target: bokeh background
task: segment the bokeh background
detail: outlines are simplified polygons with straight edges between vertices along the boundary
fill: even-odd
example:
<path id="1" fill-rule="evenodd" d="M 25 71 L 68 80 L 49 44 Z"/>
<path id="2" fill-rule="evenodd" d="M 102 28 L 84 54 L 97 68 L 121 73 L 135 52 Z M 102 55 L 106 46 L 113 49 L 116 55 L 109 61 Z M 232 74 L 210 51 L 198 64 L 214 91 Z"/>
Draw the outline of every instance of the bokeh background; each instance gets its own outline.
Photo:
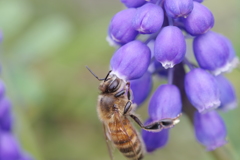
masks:
<path id="1" fill-rule="evenodd" d="M 124 7 L 119 0 L 8 0 L 0 0 L 0 26 L 4 39 L 0 46 L 1 76 L 7 87 L 7 93 L 13 104 L 15 133 L 24 149 L 34 156 L 36 160 L 105 160 L 109 159 L 101 124 L 98 119 L 96 111 L 97 96 L 99 92 L 97 88 L 99 83 L 86 69 L 85 65 L 89 66 L 95 73 L 101 77 L 105 76 L 109 69 L 109 61 L 114 50 L 105 40 L 109 22 L 112 16 Z M 159 159 L 170 160 L 205 160 L 218 159 L 196 142 L 191 124 L 187 118 L 183 116 L 180 124 L 172 129 L 168 146 L 145 157 L 149 160 Z M 221 1 L 217 0 L 205 0 L 204 4 L 215 14 L 215 26 L 213 30 L 221 33 L 231 39 L 239 56 L 240 54 L 240 2 L 236 0 Z M 227 124 L 229 143 L 226 147 L 231 149 L 232 153 L 240 156 L 240 107 L 235 110 L 221 114 Z M 237 90 L 238 99 L 240 97 L 240 69 L 236 69 L 227 75 Z M 147 101 L 137 112 L 144 120 L 147 116 Z M 125 159 L 119 152 L 115 150 L 114 155 L 116 160 Z M 164 81 L 155 84 L 163 83 Z"/>

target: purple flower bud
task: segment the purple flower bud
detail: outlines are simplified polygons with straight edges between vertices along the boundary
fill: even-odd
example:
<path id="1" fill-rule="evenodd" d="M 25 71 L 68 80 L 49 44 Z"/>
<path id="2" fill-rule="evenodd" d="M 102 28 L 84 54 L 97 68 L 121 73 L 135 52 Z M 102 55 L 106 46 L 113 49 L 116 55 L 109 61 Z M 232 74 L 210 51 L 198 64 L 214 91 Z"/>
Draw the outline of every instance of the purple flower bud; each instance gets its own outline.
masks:
<path id="1" fill-rule="evenodd" d="M 227 142 L 226 139 L 227 133 L 226 128 L 224 122 L 215 110 L 204 114 L 201 114 L 197 112 L 195 112 L 194 118 L 194 122 L 195 134 L 198 141 L 205 146 L 207 150 L 213 150 L 223 145 Z"/>
<path id="2" fill-rule="evenodd" d="M 210 10 L 203 5 L 197 2 L 193 2 L 194 6 L 193 10 L 192 11 L 188 16 L 189 17 L 185 18 L 182 19 L 184 23 L 186 31 L 192 35 L 197 35 L 206 33 L 209 30 L 214 26 L 214 19 L 213 15 Z"/>
<path id="3" fill-rule="evenodd" d="M 119 44 L 124 44 L 134 40 L 138 33 L 132 26 L 132 19 L 136 12 L 136 9 L 134 8 L 128 8 L 130 9 L 126 9 L 119 12 L 113 17 L 110 23 L 109 29 L 108 34 L 109 32 L 109 37 L 114 41 Z"/>
<path id="4" fill-rule="evenodd" d="M 148 3 L 137 9 L 136 13 L 133 19 L 133 23 L 132 24 L 135 29 L 141 33 L 145 34 L 149 34 L 157 32 L 161 27 L 163 23 L 164 16 L 163 9 L 159 6 L 152 3 Z"/>
<path id="5" fill-rule="evenodd" d="M 155 150 L 165 146 L 168 141 L 169 133 L 169 129 L 164 129 L 159 132 L 151 132 L 144 130 L 142 130 L 142 137 L 145 144 L 146 150 L 148 152 L 153 152 Z M 154 122 L 154 121 L 149 118 L 145 123 L 146 125 L 151 123 Z"/>
<path id="6" fill-rule="evenodd" d="M 12 133 L 6 132 L 1 132 L 0 135 L 0 159 L 3 160 L 16 160 L 20 159 L 21 155 L 21 151 L 19 146 L 16 140 L 11 134 Z"/>
<path id="7" fill-rule="evenodd" d="M 131 8 L 136 8 L 141 6 L 147 2 L 144 0 L 121 0 L 122 3 L 125 4 L 126 7 L 130 8 L 133 7 Z"/>
<path id="8" fill-rule="evenodd" d="M 162 63 L 162 65 L 165 69 L 170 68 L 179 63 L 183 60 L 186 52 L 186 43 L 183 35 L 181 31 L 178 27 L 172 26 L 166 26 L 168 27 L 164 27 L 158 35 L 155 42 L 154 53 L 155 51 L 155 56 L 156 60 Z"/>
<path id="9" fill-rule="evenodd" d="M 152 76 L 150 72 L 146 72 L 141 78 L 135 80 L 131 80 L 130 83 L 131 85 L 130 86 L 133 93 L 133 103 L 135 103 L 139 106 L 140 105 L 144 102 L 150 93 L 150 92 L 152 88 Z"/>
<path id="10" fill-rule="evenodd" d="M 167 15 L 173 18 L 184 17 L 188 15 L 193 9 L 193 0 L 165 0 L 164 7 L 166 11 Z"/>
<path id="11" fill-rule="evenodd" d="M 10 131 L 11 129 L 12 124 L 11 109 L 11 104 L 8 98 L 5 97 L 1 99 L 0 102 L 0 129 L 6 131 Z"/>
<path id="12" fill-rule="evenodd" d="M 196 37 L 193 42 L 193 48 L 196 59 L 201 68 L 209 70 L 215 74 L 216 75 L 220 74 L 221 72 L 225 72 L 229 70 L 230 69 L 230 65 L 228 62 L 229 53 L 229 49 L 227 44 L 224 38 L 220 35 L 214 32 L 210 31 L 205 34 Z"/>
<path id="13" fill-rule="evenodd" d="M 237 107 L 237 99 L 235 91 L 233 86 L 232 85 L 224 76 L 220 75 L 218 76 L 216 76 L 217 83 L 220 90 L 220 98 L 221 104 L 219 108 L 220 109 L 224 111 L 227 111 L 233 109 Z"/>
<path id="14" fill-rule="evenodd" d="M 206 111 L 212 110 L 220 106 L 220 93 L 215 77 L 209 73 L 202 69 L 198 68 L 196 68 L 187 73 L 185 79 L 185 90 L 189 100 L 196 109 L 201 113 L 208 112 Z"/>
<path id="15" fill-rule="evenodd" d="M 140 78 L 146 72 L 150 62 L 151 56 L 150 50 L 147 46 L 147 45 L 137 40 L 135 40 L 124 45 L 117 50 L 114 54 L 110 62 L 110 64 L 112 69 L 112 73 L 116 74 L 119 77 L 126 80 L 131 80 Z"/>
<path id="16" fill-rule="evenodd" d="M 4 96 L 5 92 L 5 86 L 2 80 L 0 80 L 0 98 L 1 100 Z"/>
<path id="17" fill-rule="evenodd" d="M 154 121 L 166 118 L 174 118 L 180 114 L 181 113 L 182 105 L 180 93 L 179 89 L 176 86 L 168 84 L 164 84 L 164 85 L 159 86 L 154 93 L 150 101 L 148 111 L 150 116 Z"/>

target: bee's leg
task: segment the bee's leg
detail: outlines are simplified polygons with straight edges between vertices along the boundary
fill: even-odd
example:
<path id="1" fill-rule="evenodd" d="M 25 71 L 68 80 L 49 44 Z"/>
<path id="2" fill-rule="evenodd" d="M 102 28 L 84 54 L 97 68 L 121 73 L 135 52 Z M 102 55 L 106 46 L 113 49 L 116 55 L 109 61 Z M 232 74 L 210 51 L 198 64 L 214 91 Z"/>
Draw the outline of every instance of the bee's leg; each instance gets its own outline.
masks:
<path id="1" fill-rule="evenodd" d="M 128 86 L 127 91 L 127 95 L 129 102 L 131 98 L 130 84 L 128 81 L 126 84 Z M 122 96 L 124 93 L 125 95 L 126 89 L 124 89 L 118 92 L 114 95 L 116 98 Z"/>
<path id="2" fill-rule="evenodd" d="M 129 114 L 132 109 L 131 105 L 132 105 L 131 99 L 132 95 L 131 96 L 130 82 L 128 82 L 127 81 L 126 86 L 128 86 L 127 91 L 128 102 L 126 104 L 124 108 L 124 115 L 128 114 L 128 112 Z"/>
<path id="3" fill-rule="evenodd" d="M 127 91 L 127 96 L 129 101 L 130 101 L 132 97 L 131 92 L 130 86 L 130 82 L 128 82 L 127 81 L 126 86 L 128 86 Z"/>
<path id="4" fill-rule="evenodd" d="M 132 114 L 130 116 L 142 129 L 146 130 L 155 131 L 159 131 L 163 129 L 163 125 L 162 127 L 161 123 L 155 123 L 148 125 L 144 126 L 144 125 L 138 117 Z"/>
<path id="5" fill-rule="evenodd" d="M 114 95 L 116 98 L 122 96 L 124 93 L 125 95 L 125 90 L 122 90 L 120 91 Z"/>
<path id="6" fill-rule="evenodd" d="M 137 116 L 136 116 L 132 114 L 129 116 L 134 119 L 132 120 L 136 120 L 135 121 L 142 129 L 152 131 L 159 131 L 163 129 L 170 128 L 172 127 L 179 122 L 179 116 L 181 115 L 180 113 L 177 117 L 173 118 L 169 118 L 163 119 L 157 122 L 154 122 L 148 125 L 144 125 Z"/>
<path id="7" fill-rule="evenodd" d="M 128 101 L 125 106 L 124 109 L 124 115 L 125 115 L 131 111 L 131 105 L 132 105 L 131 101 Z"/>

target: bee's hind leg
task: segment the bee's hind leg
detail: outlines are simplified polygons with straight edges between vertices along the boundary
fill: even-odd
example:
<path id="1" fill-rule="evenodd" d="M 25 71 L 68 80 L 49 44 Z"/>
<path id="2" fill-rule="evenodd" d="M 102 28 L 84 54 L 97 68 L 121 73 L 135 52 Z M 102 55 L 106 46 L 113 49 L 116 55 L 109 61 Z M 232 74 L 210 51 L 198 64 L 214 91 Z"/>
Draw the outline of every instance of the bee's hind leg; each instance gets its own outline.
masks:
<path id="1" fill-rule="evenodd" d="M 142 129 L 155 132 L 162 131 L 160 130 L 170 128 L 172 127 L 179 122 L 179 117 L 181 114 L 174 118 L 168 118 L 160 120 L 156 122 L 154 122 L 148 125 L 144 125 L 137 116 L 136 116 L 132 114 L 130 116 Z"/>

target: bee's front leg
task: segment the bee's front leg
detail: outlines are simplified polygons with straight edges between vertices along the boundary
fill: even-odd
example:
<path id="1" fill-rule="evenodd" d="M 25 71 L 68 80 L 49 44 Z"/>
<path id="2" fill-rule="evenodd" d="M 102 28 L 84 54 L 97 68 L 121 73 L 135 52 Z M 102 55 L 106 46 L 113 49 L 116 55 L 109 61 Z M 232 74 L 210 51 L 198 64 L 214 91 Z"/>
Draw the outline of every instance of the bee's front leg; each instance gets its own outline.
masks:
<path id="1" fill-rule="evenodd" d="M 132 114 L 130 116 L 142 129 L 155 132 L 162 131 L 160 130 L 170 128 L 172 127 L 179 122 L 179 118 L 181 114 L 180 113 L 177 117 L 173 118 L 168 118 L 160 120 L 156 122 L 154 122 L 148 125 L 144 125 L 137 116 L 136 116 Z"/>
<path id="2" fill-rule="evenodd" d="M 127 95 L 128 101 L 125 106 L 124 109 L 124 115 L 125 115 L 129 113 L 130 113 L 131 109 L 132 111 L 132 106 L 131 108 L 132 104 L 131 99 L 132 95 L 130 87 L 130 82 L 128 82 L 126 83 L 127 89 Z"/>
<path id="3" fill-rule="evenodd" d="M 126 83 L 127 89 L 127 95 L 129 102 L 132 98 L 132 95 L 130 86 L 130 82 L 128 82 Z"/>
<path id="4" fill-rule="evenodd" d="M 114 95 L 116 98 L 122 96 L 124 93 L 125 95 L 125 90 L 122 90 L 118 92 Z"/>

